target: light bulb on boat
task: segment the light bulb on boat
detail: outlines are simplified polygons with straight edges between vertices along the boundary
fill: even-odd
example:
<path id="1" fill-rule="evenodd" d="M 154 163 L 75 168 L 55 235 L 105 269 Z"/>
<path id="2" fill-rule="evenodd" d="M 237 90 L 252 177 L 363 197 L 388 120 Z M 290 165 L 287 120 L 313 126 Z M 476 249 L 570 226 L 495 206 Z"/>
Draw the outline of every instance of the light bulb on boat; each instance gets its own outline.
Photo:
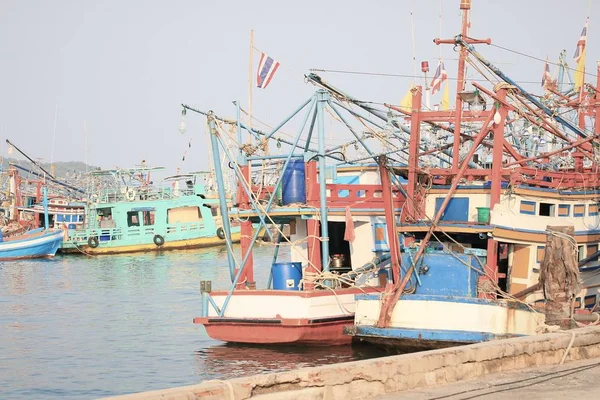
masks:
<path id="1" fill-rule="evenodd" d="M 180 133 L 183 134 L 187 131 L 186 120 L 186 108 L 182 109 L 182 117 L 179 128 Z"/>
<path id="2" fill-rule="evenodd" d="M 470 105 L 469 107 L 473 116 L 477 118 L 477 117 L 481 116 L 482 112 L 484 109 L 484 104 L 479 101 L 477 97 L 476 97 L 474 101 Z"/>
<path id="3" fill-rule="evenodd" d="M 498 125 L 501 123 L 502 119 L 501 114 L 500 115 L 499 110 L 496 110 L 496 111 L 493 118 L 495 124 Z"/>

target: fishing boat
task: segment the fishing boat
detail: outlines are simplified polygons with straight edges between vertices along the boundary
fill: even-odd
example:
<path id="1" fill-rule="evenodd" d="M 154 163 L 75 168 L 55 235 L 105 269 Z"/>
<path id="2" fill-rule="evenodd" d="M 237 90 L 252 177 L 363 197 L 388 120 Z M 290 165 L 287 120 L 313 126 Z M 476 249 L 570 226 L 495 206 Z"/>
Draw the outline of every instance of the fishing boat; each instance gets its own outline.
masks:
<path id="1" fill-rule="evenodd" d="M 164 168 L 142 166 L 130 169 L 101 170 L 89 172 L 101 188 L 95 191 L 83 205 L 84 213 L 83 218 L 79 211 L 72 212 L 83 203 L 74 203 L 64 204 L 62 210 L 56 208 L 55 223 L 63 226 L 68 234 L 60 251 L 65 253 L 102 254 L 111 254 L 197 248 L 221 245 L 225 244 L 225 233 L 219 221 L 218 201 L 207 194 L 204 188 L 203 174 L 181 174 L 164 179 L 165 187 L 158 188 L 151 184 L 149 172 L 162 170 Z M 239 241 L 240 235 L 239 227 L 232 227 L 229 233 L 233 242 Z"/>
<path id="2" fill-rule="evenodd" d="M 0 243 L 0 261 L 5 261 L 23 259 L 42 258 L 53 257 L 56 253 L 62 242 L 64 234 L 63 230 L 47 230 L 40 228 L 22 234 L 5 238 Z"/>
<path id="3" fill-rule="evenodd" d="M 242 343 L 330 345 L 349 344 L 353 338 L 343 334 L 343 327 L 353 323 L 356 294 L 382 292 L 387 282 L 387 274 L 379 271 L 389 263 L 389 232 L 385 221 L 401 210 L 403 202 L 401 190 L 391 188 L 388 171 L 392 163 L 374 158 L 385 164 L 373 163 L 374 157 L 367 155 L 368 163 L 347 163 L 339 150 L 324 149 L 324 124 L 307 126 L 308 118 L 321 121 L 326 112 L 324 107 L 331 99 L 326 91 L 320 89 L 285 121 L 302 113 L 301 128 L 293 141 L 275 131 L 271 136 L 261 130 L 247 126 L 239 120 L 230 120 L 186 106 L 185 111 L 195 111 L 208 117 L 213 156 L 218 160 L 220 147 L 235 171 L 237 178 L 236 208 L 230 212 L 222 207 L 223 226 L 227 231 L 230 218 L 239 221 L 241 228 L 241 257 L 228 250 L 228 262 L 232 284 L 228 290 L 212 290 L 212 282 L 202 282 L 202 311 L 193 321 L 204 326 L 209 336 L 222 341 Z M 271 264 L 258 266 L 271 270 L 267 282 L 257 283 L 254 277 L 253 250 L 259 231 L 252 232 L 252 223 L 264 229 L 271 225 L 278 228 L 272 238 L 273 256 Z M 238 126 L 238 134 L 242 136 L 242 130 L 260 141 L 251 151 L 246 144 L 243 150 L 228 141 L 222 126 Z M 285 145 L 287 152 L 283 154 L 264 154 L 264 140 Z M 220 197 L 224 196 L 220 167 L 215 169 Z M 279 250 L 283 245 L 290 248 L 290 259 L 280 259 Z M 289 226 L 290 237 L 283 235 L 284 225 Z M 302 147 L 297 144 L 302 136 L 305 142 Z M 312 140 L 318 143 L 318 150 L 312 147 Z M 328 165 L 325 157 L 336 162 Z M 350 145 L 362 145 L 358 139 Z M 317 162 L 315 154 L 324 154 Z M 238 139 L 234 143 L 246 143 Z"/>
<path id="4" fill-rule="evenodd" d="M 41 258 L 53 257 L 62 243 L 64 235 L 64 231 L 60 229 L 38 228 L 25 233 L 7 237 L 1 237 L 0 246 L 0 261 L 4 261 L 24 259 Z M 44 188 L 44 204 L 47 211 L 47 203 L 46 188 Z M 45 218 L 46 227 L 48 225 L 48 215 L 46 211 Z"/>
<path id="5" fill-rule="evenodd" d="M 400 253 L 391 257 L 408 266 L 407 273 L 384 294 L 361 294 L 357 296 L 355 323 L 345 331 L 355 338 L 403 350 L 433 348 L 532 334 L 546 328 L 544 315 L 538 312 L 549 301 L 540 290 L 541 272 L 550 236 L 561 234 L 572 254 L 578 254 L 578 261 L 595 261 L 598 257 L 599 234 L 598 191 L 600 187 L 597 151 L 600 129 L 598 87 L 575 80 L 575 86 L 552 80 L 546 66 L 543 97 L 533 95 L 486 59 L 474 46 L 491 44 L 491 39 L 475 40 L 468 35 L 470 1 L 462 0 L 461 7 L 463 18 L 462 33 L 451 40 L 435 39 L 436 44 L 453 44 L 460 50 L 455 110 L 428 110 L 422 106 L 423 87 L 417 86 L 411 90 L 412 104 L 408 111 L 388 104 L 399 120 L 410 118 L 410 156 L 408 166 L 394 172 L 407 178 L 407 203 L 400 222 L 396 227 L 402 243 Z M 582 291 L 572 297 L 577 310 L 596 310 L 598 302 L 598 283 L 594 272 L 584 271 Z M 423 151 L 417 149 L 427 142 L 423 139 L 438 131 L 449 131 L 451 139 Z M 489 80 L 489 86 L 473 81 L 468 91 L 464 67 L 467 63 Z M 450 164 L 432 165 L 428 156 L 444 148 L 453 150 Z M 570 228 L 574 234 L 555 233 L 557 226 Z M 570 70 L 561 62 L 559 75 L 563 76 Z"/>
<path id="6" fill-rule="evenodd" d="M 592 134 L 585 119 L 597 115 L 597 88 L 590 85 L 575 87 L 548 79 L 542 99 L 530 93 L 483 57 L 473 45 L 491 44 L 491 39 L 473 39 L 468 36 L 470 1 L 461 0 L 462 33 L 451 39 L 435 39 L 435 44 L 451 44 L 460 50 L 455 109 L 438 109 L 428 106 L 428 89 L 417 85 L 409 91 L 409 106 L 360 101 L 311 72 L 305 78 L 319 90 L 274 129 L 265 132 L 247 125 L 239 118 L 231 120 L 184 105 L 184 111 L 193 111 L 207 116 L 214 157 L 221 147 L 238 178 L 238 208 L 230 215 L 242 222 L 241 258 L 227 254 L 232 284 L 230 290 L 212 290 L 211 282 L 202 282 L 202 312 L 193 322 L 203 324 L 211 338 L 232 342 L 267 343 L 343 344 L 356 339 L 409 350 L 440 347 L 534 334 L 547 327 L 541 309 L 546 299 L 539 289 L 540 271 L 553 226 L 569 226 L 574 233 L 565 237 L 566 245 L 583 260 L 587 255 L 598 258 L 599 233 L 598 190 L 600 186 L 597 154 L 600 119 L 595 119 Z M 290 224 L 292 236 L 282 242 L 277 237 L 272 263 L 259 266 L 271 270 L 266 289 L 256 289 L 252 251 L 254 241 L 249 229 L 250 223 Z M 351 132 L 347 143 L 325 146 L 324 122 L 326 118 Z M 598 287 L 589 276 L 578 306 L 596 304 Z M 280 129 L 302 110 L 306 110 L 297 136 L 281 135 Z M 254 168 L 264 171 L 269 165 L 276 172 L 273 186 L 253 180 Z M 494 76 L 489 85 L 466 81 L 465 65 L 469 63 L 485 79 Z M 441 59 L 432 86 L 440 87 L 446 74 Z M 291 247 L 290 260 L 278 260 L 277 249 L 284 245 Z M 266 153 L 270 140 L 287 150 L 287 154 Z M 225 124 L 237 129 L 237 136 L 222 128 Z M 429 63 L 421 64 L 425 74 Z M 312 121 L 303 137 L 308 119 Z"/>

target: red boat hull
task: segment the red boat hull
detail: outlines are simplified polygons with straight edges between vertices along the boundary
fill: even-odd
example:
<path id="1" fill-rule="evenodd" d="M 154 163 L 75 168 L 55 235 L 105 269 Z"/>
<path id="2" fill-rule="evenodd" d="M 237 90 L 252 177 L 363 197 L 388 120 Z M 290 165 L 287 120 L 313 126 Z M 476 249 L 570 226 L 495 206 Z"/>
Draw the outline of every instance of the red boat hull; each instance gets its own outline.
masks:
<path id="1" fill-rule="evenodd" d="M 194 323 L 204 325 L 209 336 L 214 339 L 234 343 L 270 344 L 307 344 L 314 346 L 344 345 L 351 343 L 353 337 L 343 334 L 344 326 L 353 325 L 354 315 L 340 317 L 315 319 L 262 319 L 258 320 L 233 318 L 199 317 L 194 319 Z"/>

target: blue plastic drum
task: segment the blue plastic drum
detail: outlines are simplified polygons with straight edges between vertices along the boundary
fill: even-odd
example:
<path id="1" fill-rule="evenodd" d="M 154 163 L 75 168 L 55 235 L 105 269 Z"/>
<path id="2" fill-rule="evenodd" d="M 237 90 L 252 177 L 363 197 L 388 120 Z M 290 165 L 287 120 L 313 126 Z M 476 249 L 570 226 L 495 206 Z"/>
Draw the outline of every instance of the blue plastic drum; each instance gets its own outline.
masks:
<path id="1" fill-rule="evenodd" d="M 290 262 L 286 263 L 274 263 L 272 266 L 273 289 L 278 290 L 299 290 L 298 286 L 302 277 L 302 266 L 300 262 Z"/>
<path id="2" fill-rule="evenodd" d="M 282 204 L 286 205 L 294 203 L 306 203 L 306 193 L 305 170 L 305 164 L 303 159 L 299 158 L 292 158 L 283 173 L 282 186 Z"/>

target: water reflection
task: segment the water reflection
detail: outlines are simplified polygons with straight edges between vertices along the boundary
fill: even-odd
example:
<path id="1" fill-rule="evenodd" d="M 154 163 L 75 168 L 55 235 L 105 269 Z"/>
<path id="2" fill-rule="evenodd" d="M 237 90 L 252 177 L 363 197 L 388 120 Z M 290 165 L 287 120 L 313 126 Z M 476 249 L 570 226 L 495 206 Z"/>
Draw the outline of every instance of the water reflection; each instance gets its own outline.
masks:
<path id="1" fill-rule="evenodd" d="M 270 371 L 279 371 L 377 356 L 378 352 L 364 348 L 334 347 L 311 350 L 299 347 L 274 349 L 261 347 L 223 345 L 207 336 L 203 327 L 192 323 L 192 318 L 198 315 L 200 308 L 199 280 L 212 280 L 214 289 L 229 289 L 230 279 L 224 248 L 114 256 L 58 256 L 53 259 L 0 263 L 0 394 L 0 398 L 22 399 L 29 398 L 44 399 L 65 398 L 69 399 L 92 398 L 191 384 L 208 379 L 219 379 Z M 273 248 L 260 245 L 255 252 L 255 270 L 257 283 L 266 284 Z M 281 248 L 281 259 L 289 257 L 289 248 Z"/>
<path id="2" fill-rule="evenodd" d="M 213 378 L 225 379 L 251 375 L 260 373 L 288 371 L 300 368 L 318 366 L 384 356 L 388 354 L 384 350 L 365 344 L 357 344 L 350 346 L 304 347 L 299 346 L 281 347 L 254 346 L 237 344 L 223 344 L 198 350 L 195 355 L 197 373 L 208 374 Z"/>

